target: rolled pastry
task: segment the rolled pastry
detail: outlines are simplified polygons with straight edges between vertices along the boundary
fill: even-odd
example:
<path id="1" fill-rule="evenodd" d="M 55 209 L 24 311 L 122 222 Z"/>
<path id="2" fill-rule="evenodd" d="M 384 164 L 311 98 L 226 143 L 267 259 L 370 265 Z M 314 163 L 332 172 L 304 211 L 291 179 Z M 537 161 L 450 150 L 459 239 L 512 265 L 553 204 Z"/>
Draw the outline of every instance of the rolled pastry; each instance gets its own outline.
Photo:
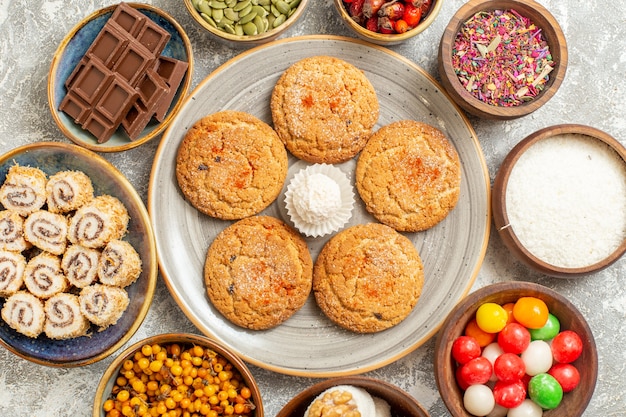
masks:
<path id="1" fill-rule="evenodd" d="M 29 337 L 35 338 L 39 336 L 43 330 L 45 319 L 44 306 L 42 301 L 35 296 L 25 291 L 19 291 L 7 298 L 0 314 L 3 320 L 12 328 L 18 332 Z"/>
<path id="2" fill-rule="evenodd" d="M 85 335 L 90 326 L 89 322 L 80 311 L 79 296 L 69 293 L 59 293 L 45 301 L 44 308 L 46 319 L 44 326 L 44 331 L 47 336 L 52 339 L 67 339 Z"/>
<path id="3" fill-rule="evenodd" d="M 95 284 L 82 289 L 79 296 L 80 306 L 80 310 L 85 317 L 91 322 L 99 326 L 102 331 L 109 326 L 115 324 L 123 314 L 129 303 L 128 293 L 122 288 L 99 284 Z"/>
<path id="4" fill-rule="evenodd" d="M 127 210 L 121 201 L 114 197 L 109 195 L 102 195 L 94 198 L 90 203 L 83 206 L 75 212 L 70 222 L 68 238 L 72 244 L 79 244 L 91 248 L 103 248 L 109 241 L 123 237 L 126 233 L 129 220 L 129 216 Z"/>
<path id="5" fill-rule="evenodd" d="M 21 253 L 0 250 L 0 297 L 8 297 L 20 290 L 23 284 L 24 271 L 26 264 L 26 260 Z"/>
<path id="6" fill-rule="evenodd" d="M 97 274 L 101 283 L 114 286 L 125 287 L 136 281 L 141 272 L 141 260 L 138 254 L 130 243 L 120 240 L 114 240 L 109 242 L 102 252 L 98 266 Z"/>
<path id="7" fill-rule="evenodd" d="M 25 267 L 24 280 L 26 287 L 32 294 L 42 299 L 46 299 L 56 294 L 68 290 L 69 284 L 61 268 L 61 258 L 46 252 L 43 252 L 38 255 L 30 259 Z"/>
<path id="8" fill-rule="evenodd" d="M 61 171 L 49 177 L 46 187 L 46 198 L 48 211 L 55 213 L 68 213 L 77 209 L 89 202 L 94 198 L 94 192 L 91 180 L 83 171 Z"/>
<path id="9" fill-rule="evenodd" d="M 83 288 L 96 282 L 97 278 L 98 263 L 100 256 L 99 250 L 84 247 L 80 245 L 70 245 L 66 250 L 62 257 L 61 266 L 69 283 L 78 288 Z"/>
<path id="10" fill-rule="evenodd" d="M 14 165 L 9 169 L 4 182 L 0 188 L 0 201 L 5 209 L 13 210 L 25 217 L 41 208 L 46 203 L 46 188 L 47 178 L 45 173 L 37 168 Z"/>
<path id="11" fill-rule="evenodd" d="M 31 247 L 30 243 L 25 240 L 24 233 L 24 218 L 15 211 L 11 210 L 0 211 L 0 249 L 17 252 L 21 252 Z"/>
<path id="12" fill-rule="evenodd" d="M 68 221 L 63 215 L 53 213 L 43 210 L 38 210 L 27 217 L 24 223 L 24 235 L 27 241 L 44 251 L 57 255 L 64 254 L 67 244 Z"/>

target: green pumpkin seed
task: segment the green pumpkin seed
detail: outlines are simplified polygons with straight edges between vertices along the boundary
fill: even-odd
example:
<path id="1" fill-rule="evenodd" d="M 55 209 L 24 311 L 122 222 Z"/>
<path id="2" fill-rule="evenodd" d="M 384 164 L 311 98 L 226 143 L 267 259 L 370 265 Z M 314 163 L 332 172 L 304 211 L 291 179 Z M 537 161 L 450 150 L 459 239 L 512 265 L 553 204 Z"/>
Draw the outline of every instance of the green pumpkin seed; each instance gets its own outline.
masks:
<path id="1" fill-rule="evenodd" d="M 237 23 L 234 27 L 235 31 L 235 34 L 239 36 L 244 36 L 245 34 L 243 30 L 242 25 L 238 24 Z"/>
<path id="2" fill-rule="evenodd" d="M 257 26 L 252 22 L 245 23 L 242 27 L 245 34 L 251 36 L 258 34 Z"/>
<path id="3" fill-rule="evenodd" d="M 223 10 L 224 16 L 229 19 L 234 21 L 238 21 L 239 19 L 239 13 L 234 11 L 233 9 L 229 7 Z"/>
<path id="4" fill-rule="evenodd" d="M 275 3 L 276 10 L 277 9 L 281 14 L 285 14 L 286 15 L 291 9 L 291 8 L 288 3 L 282 0 L 280 0 Z"/>
<path id="5" fill-rule="evenodd" d="M 223 29 L 226 33 L 233 34 L 233 35 L 237 33 L 236 32 L 233 26 L 234 25 L 226 24 L 228 25 L 224 25 Z"/>
<path id="6" fill-rule="evenodd" d="M 233 5 L 233 10 L 238 12 L 242 10 L 251 5 L 251 1 L 249 0 L 241 0 L 243 1 L 238 1 L 236 5 L 234 7 Z"/>
<path id="7" fill-rule="evenodd" d="M 262 33 L 266 32 L 268 28 L 267 24 L 267 20 L 258 15 L 254 18 L 253 22 L 257 28 L 257 33 Z"/>
<path id="8" fill-rule="evenodd" d="M 209 2 L 209 6 L 214 9 L 224 9 L 228 7 L 224 1 L 216 0 L 210 0 Z"/>
<path id="9" fill-rule="evenodd" d="M 273 23 L 273 28 L 275 28 L 279 26 L 286 21 L 286 16 L 283 14 L 279 15 L 281 16 L 277 16 Z"/>
<path id="10" fill-rule="evenodd" d="M 213 27 L 217 28 L 217 24 L 216 23 L 211 17 L 204 13 L 201 13 L 201 17 L 210 25 Z"/>
<path id="11" fill-rule="evenodd" d="M 237 4 L 237 0 L 225 0 L 226 5 L 230 8 L 232 8 Z"/>
<path id="12" fill-rule="evenodd" d="M 263 7 L 258 5 L 254 5 L 252 8 L 252 11 L 256 13 L 257 16 L 263 17 L 267 16 L 268 12 Z"/>
<path id="13" fill-rule="evenodd" d="M 256 16 L 256 13 L 255 13 L 250 10 L 248 13 L 242 16 L 240 15 L 239 23 L 243 24 L 242 25 L 252 21 Z"/>
<path id="14" fill-rule="evenodd" d="M 292 0 L 290 1 L 286 0 L 289 4 L 292 10 L 293 10 L 298 7 L 301 2 L 301 0 Z"/>
<path id="15" fill-rule="evenodd" d="M 204 13 L 209 16 L 213 15 L 212 14 L 212 9 L 209 5 L 207 1 L 201 0 L 200 1 L 197 8 L 197 9 L 200 13 Z"/>
<path id="16" fill-rule="evenodd" d="M 222 9 L 214 9 L 212 13 L 212 17 L 215 22 L 219 24 L 223 19 L 224 17 L 224 10 Z"/>

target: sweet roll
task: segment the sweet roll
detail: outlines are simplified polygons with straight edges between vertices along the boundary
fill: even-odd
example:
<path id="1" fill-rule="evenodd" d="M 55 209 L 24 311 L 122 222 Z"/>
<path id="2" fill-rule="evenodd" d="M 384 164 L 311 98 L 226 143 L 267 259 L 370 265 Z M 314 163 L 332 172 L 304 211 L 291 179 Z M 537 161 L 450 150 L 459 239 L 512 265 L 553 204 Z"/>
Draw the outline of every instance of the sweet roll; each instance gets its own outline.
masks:
<path id="1" fill-rule="evenodd" d="M 42 299 L 46 299 L 56 294 L 68 290 L 69 284 L 61 268 L 61 258 L 46 252 L 43 252 L 29 260 L 25 268 L 24 277 L 24 282 L 28 290 L 34 295 Z"/>
<path id="2" fill-rule="evenodd" d="M 0 297 L 8 297 L 20 290 L 23 284 L 23 277 L 26 264 L 26 260 L 21 253 L 0 250 Z"/>
<path id="3" fill-rule="evenodd" d="M 67 213 L 76 210 L 93 199 L 94 195 L 93 185 L 90 178 L 83 171 L 61 171 L 49 177 L 46 187 L 46 199 L 48 211 L 55 213 Z"/>
<path id="4" fill-rule="evenodd" d="M 79 296 L 80 310 L 85 317 L 91 322 L 99 326 L 101 331 L 109 326 L 115 324 L 125 311 L 129 303 L 129 298 L 127 293 L 124 289 L 117 287 L 100 284 L 95 284 L 82 289 Z"/>
<path id="5" fill-rule="evenodd" d="M 0 250 L 6 250 L 16 252 L 21 252 L 31 247 L 30 242 L 27 242 L 24 236 L 24 218 L 19 215 L 16 211 L 10 210 L 0 211 Z"/>
<path id="6" fill-rule="evenodd" d="M 44 331 L 47 336 L 52 339 L 67 339 L 85 335 L 90 326 L 89 322 L 80 311 L 79 296 L 69 293 L 59 293 L 46 300 L 44 305 L 44 309 L 46 320 L 44 326 Z"/>
<path id="7" fill-rule="evenodd" d="M 42 333 L 45 321 L 44 305 L 40 299 L 33 295 L 25 291 L 19 291 L 7 298 L 0 314 L 3 320 L 12 328 L 18 332 L 34 339 Z"/>
<path id="8" fill-rule="evenodd" d="M 86 247 L 93 248 L 100 248 L 105 246 L 109 241 L 123 237 L 126 233 L 129 220 L 129 216 L 127 210 L 121 201 L 114 197 L 109 195 L 102 195 L 97 197 L 76 211 L 70 222 L 68 237 L 69 241 L 74 244 L 80 244 Z"/>
<path id="9" fill-rule="evenodd" d="M 47 178 L 45 173 L 37 168 L 18 166 L 20 165 L 14 165 L 9 169 L 4 182 L 0 188 L 0 201 L 5 209 L 13 210 L 25 217 L 41 208 L 46 203 L 46 188 Z"/>
<path id="10" fill-rule="evenodd" d="M 78 288 L 83 288 L 96 282 L 97 278 L 98 263 L 100 256 L 99 250 L 84 247 L 80 245 L 70 245 L 62 256 L 61 266 L 69 283 Z"/>
<path id="11" fill-rule="evenodd" d="M 68 220 L 62 215 L 53 213 L 43 210 L 38 210 L 27 217 L 24 223 L 24 233 L 25 239 L 33 245 L 42 250 L 57 255 L 64 254 L 67 244 Z"/>
<path id="12" fill-rule="evenodd" d="M 125 287 L 136 281 L 141 272 L 141 260 L 138 254 L 130 243 L 120 240 L 114 240 L 109 242 L 102 252 L 99 262 L 97 272 L 98 277 L 101 283 L 114 286 Z"/>

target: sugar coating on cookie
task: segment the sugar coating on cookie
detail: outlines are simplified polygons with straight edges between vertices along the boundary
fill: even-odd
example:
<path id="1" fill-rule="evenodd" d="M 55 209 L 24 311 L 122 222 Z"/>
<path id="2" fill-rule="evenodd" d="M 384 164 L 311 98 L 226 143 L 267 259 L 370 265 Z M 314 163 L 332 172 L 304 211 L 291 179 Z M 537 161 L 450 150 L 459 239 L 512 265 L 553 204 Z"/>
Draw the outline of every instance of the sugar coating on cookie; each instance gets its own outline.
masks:
<path id="1" fill-rule="evenodd" d="M 424 285 L 424 275 L 422 262 L 418 252 L 409 239 L 388 226 L 376 222 L 353 226 L 340 232 L 329 240 L 322 249 L 314 265 L 313 290 L 317 303 L 326 316 L 338 325 L 346 329 L 361 333 L 372 333 L 384 330 L 397 325 L 409 315 L 417 303 Z"/>
<path id="2" fill-rule="evenodd" d="M 461 174 L 460 160 L 456 151 L 442 131 L 425 123 L 409 120 L 403 120 L 384 126 L 374 133 L 359 156 L 355 174 L 355 179 L 357 190 L 367 209 L 377 220 L 399 231 L 414 232 L 425 230 L 442 221 L 456 205 L 460 196 Z"/>
<path id="3" fill-rule="evenodd" d="M 186 199 L 198 210 L 212 217 L 227 220 L 236 220 L 257 214 L 268 206 L 278 197 L 286 177 L 288 168 L 288 157 L 285 147 L 272 127 L 249 113 L 227 110 L 208 115 L 196 122 L 186 134 L 178 149 L 176 161 L 176 176 L 178 184 Z"/>
<path id="4" fill-rule="evenodd" d="M 207 293 L 212 303 L 218 311 L 234 324 L 246 328 L 256 330 L 271 328 L 285 321 L 304 305 L 311 289 L 312 275 L 312 260 L 306 243 L 300 235 L 279 219 L 268 216 L 254 216 L 239 221 L 224 229 L 214 240 L 208 249 L 204 270 L 204 276 Z"/>
<path id="5" fill-rule="evenodd" d="M 274 127 L 289 151 L 298 158 L 312 163 L 337 163 L 346 161 L 356 155 L 366 143 L 379 116 L 379 104 L 375 89 L 362 70 L 354 65 L 336 57 L 324 56 L 314 56 L 296 62 L 281 75 L 272 92 L 270 106 Z"/>

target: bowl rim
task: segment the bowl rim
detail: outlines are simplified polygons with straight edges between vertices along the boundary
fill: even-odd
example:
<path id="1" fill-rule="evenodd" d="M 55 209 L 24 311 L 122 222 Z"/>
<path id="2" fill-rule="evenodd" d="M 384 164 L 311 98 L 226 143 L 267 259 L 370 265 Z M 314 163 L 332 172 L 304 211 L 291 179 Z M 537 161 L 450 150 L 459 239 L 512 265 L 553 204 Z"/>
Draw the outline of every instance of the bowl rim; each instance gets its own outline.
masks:
<path id="1" fill-rule="evenodd" d="M 241 47 L 250 47 L 271 41 L 279 36 L 286 31 L 297 21 L 298 21 L 308 6 L 309 0 L 300 0 L 300 4 L 296 8 L 292 15 L 287 18 L 284 23 L 275 28 L 256 35 L 237 35 L 228 33 L 220 30 L 212 26 L 204 20 L 200 14 L 193 5 L 191 0 L 183 0 L 189 14 L 196 23 L 215 38 L 221 41 L 225 41 L 232 45 L 237 45 Z"/>
<path id="2" fill-rule="evenodd" d="M 68 143 L 40 141 L 18 147 L 13 149 L 1 156 L 2 160 L 9 160 L 15 155 L 33 150 L 46 149 L 53 151 L 69 151 L 77 153 L 112 171 L 121 183 L 120 185 L 130 194 L 137 204 L 137 208 L 141 215 L 141 221 L 145 226 L 146 235 L 144 239 L 148 242 L 150 249 L 150 259 L 141 261 L 144 265 L 149 263 L 150 269 L 147 275 L 149 280 L 144 301 L 133 323 L 124 335 L 107 349 L 92 357 L 75 361 L 63 362 L 50 361 L 23 354 L 7 342 L 0 338 L 0 344 L 16 355 L 31 362 L 51 367 L 75 367 L 93 364 L 109 356 L 119 349 L 132 338 L 143 322 L 150 308 L 156 287 L 158 272 L 158 264 L 156 246 L 156 242 L 148 212 L 141 198 L 135 189 L 125 176 L 112 164 L 107 160 L 93 151 L 77 145 Z"/>
<path id="3" fill-rule="evenodd" d="M 464 110 L 476 116 L 491 119 L 507 120 L 521 117 L 530 114 L 544 105 L 556 94 L 564 79 L 567 71 L 568 57 L 567 41 L 561 27 L 556 19 L 549 10 L 534 0 L 470 0 L 457 10 L 445 28 L 441 38 L 438 54 L 438 67 L 442 82 L 444 86 Z M 538 96 L 517 106 L 506 107 L 487 104 L 477 98 L 465 89 L 458 80 L 453 67 L 451 55 L 452 45 L 457 34 L 462 25 L 477 12 L 512 8 L 518 9 L 525 15 L 530 11 L 537 14 L 538 18 L 533 18 L 533 23 L 540 27 L 551 49 L 552 56 L 557 57 L 554 61 L 556 65 L 545 87 Z"/>
<path id="4" fill-rule="evenodd" d="M 340 385 L 351 385 L 362 388 L 366 390 L 373 387 L 385 387 L 401 395 L 414 406 L 418 409 L 421 414 L 426 417 L 429 416 L 428 411 L 419 403 L 415 397 L 399 387 L 387 381 L 364 375 L 352 375 L 348 376 L 333 377 L 319 381 L 301 391 L 289 400 L 279 411 L 276 417 L 291 417 L 291 414 L 287 414 L 287 408 L 294 408 L 306 401 L 310 401 L 325 390 Z"/>
<path id="5" fill-rule="evenodd" d="M 127 143 L 116 146 L 103 146 L 96 142 L 92 143 L 81 139 L 72 134 L 70 130 L 65 127 L 55 103 L 55 78 L 64 52 L 70 42 L 78 32 L 90 22 L 98 17 L 112 12 L 118 7 L 119 3 L 104 7 L 96 10 L 80 20 L 64 37 L 55 51 L 50 64 L 47 81 L 47 92 L 48 104 L 53 119 L 63 135 L 79 146 L 98 152 L 117 152 L 132 149 L 150 141 L 161 134 L 174 118 L 182 106 L 184 100 L 188 93 L 191 86 L 194 62 L 191 42 L 182 26 L 166 11 L 150 4 L 129 2 L 125 4 L 138 10 L 147 10 L 160 16 L 169 21 L 179 34 L 184 44 L 188 65 L 187 72 L 178 90 L 180 97 L 171 107 L 164 120 L 157 125 L 151 132 L 135 140 L 128 139 Z"/>
<path id="6" fill-rule="evenodd" d="M 247 364 L 237 355 L 219 342 L 206 336 L 199 334 L 185 332 L 177 333 L 170 332 L 153 335 L 137 341 L 123 350 L 107 367 L 101 377 L 96 388 L 92 412 L 92 417 L 102 417 L 102 407 L 105 400 L 104 396 L 108 383 L 117 373 L 125 360 L 129 358 L 144 345 L 157 343 L 161 344 L 180 343 L 208 346 L 223 356 L 239 370 L 244 378 L 250 383 L 249 386 L 252 392 L 252 396 L 256 397 L 255 406 L 255 417 L 264 417 L 264 412 L 263 403 L 259 385 Z"/>
<path id="7" fill-rule="evenodd" d="M 604 143 L 617 153 L 626 165 L 626 148 L 618 141 L 606 132 L 593 127 L 580 124 L 562 124 L 543 128 L 529 135 L 512 148 L 501 164 L 493 183 L 491 203 L 494 225 L 505 246 L 523 262 L 535 270 L 544 274 L 559 278 L 579 278 L 599 271 L 608 267 L 621 258 L 626 251 L 626 236 L 618 247 L 606 258 L 588 266 L 570 268 L 555 266 L 537 257 L 524 247 L 512 228 L 507 213 L 506 204 L 507 184 L 512 171 L 517 161 L 528 149 L 541 140 L 564 134 L 581 134 Z"/>
<path id="8" fill-rule="evenodd" d="M 436 384 L 441 398 L 451 414 L 456 417 L 467 417 L 472 415 L 466 412 L 461 414 L 454 413 L 451 403 L 462 402 L 462 393 L 455 381 L 453 387 L 448 386 L 454 381 L 453 360 L 451 354 L 451 348 L 455 337 L 451 337 L 453 328 L 460 323 L 465 313 L 473 314 L 481 303 L 491 301 L 495 302 L 508 301 L 508 297 L 504 300 L 499 300 L 499 295 L 510 290 L 516 297 L 527 296 L 533 296 L 545 300 L 551 298 L 569 311 L 573 312 L 572 316 L 578 318 L 577 323 L 583 330 L 585 334 L 583 341 L 589 344 L 591 359 L 584 362 L 584 367 L 588 370 L 590 378 L 589 390 L 579 394 L 582 404 L 578 414 L 568 415 L 568 417 L 580 417 L 591 400 L 596 385 L 598 374 L 598 353 L 593 333 L 585 317 L 572 302 L 555 290 L 537 283 L 525 281 L 504 281 L 482 287 L 471 293 L 454 307 L 444 322 L 436 339 L 435 346 L 434 368 Z M 544 416 L 560 415 L 558 409 L 546 410 Z M 477 307 L 471 309 L 472 305 Z"/>
<path id="9" fill-rule="evenodd" d="M 391 45 L 400 43 L 421 33 L 427 29 L 434 21 L 437 17 L 443 4 L 443 0 L 433 0 L 433 3 L 425 19 L 419 23 L 416 27 L 402 34 L 388 34 L 373 32 L 362 26 L 353 19 L 352 19 L 343 3 L 343 0 L 333 0 L 335 6 L 338 11 L 343 22 L 360 37 L 374 43 L 381 45 Z"/>

